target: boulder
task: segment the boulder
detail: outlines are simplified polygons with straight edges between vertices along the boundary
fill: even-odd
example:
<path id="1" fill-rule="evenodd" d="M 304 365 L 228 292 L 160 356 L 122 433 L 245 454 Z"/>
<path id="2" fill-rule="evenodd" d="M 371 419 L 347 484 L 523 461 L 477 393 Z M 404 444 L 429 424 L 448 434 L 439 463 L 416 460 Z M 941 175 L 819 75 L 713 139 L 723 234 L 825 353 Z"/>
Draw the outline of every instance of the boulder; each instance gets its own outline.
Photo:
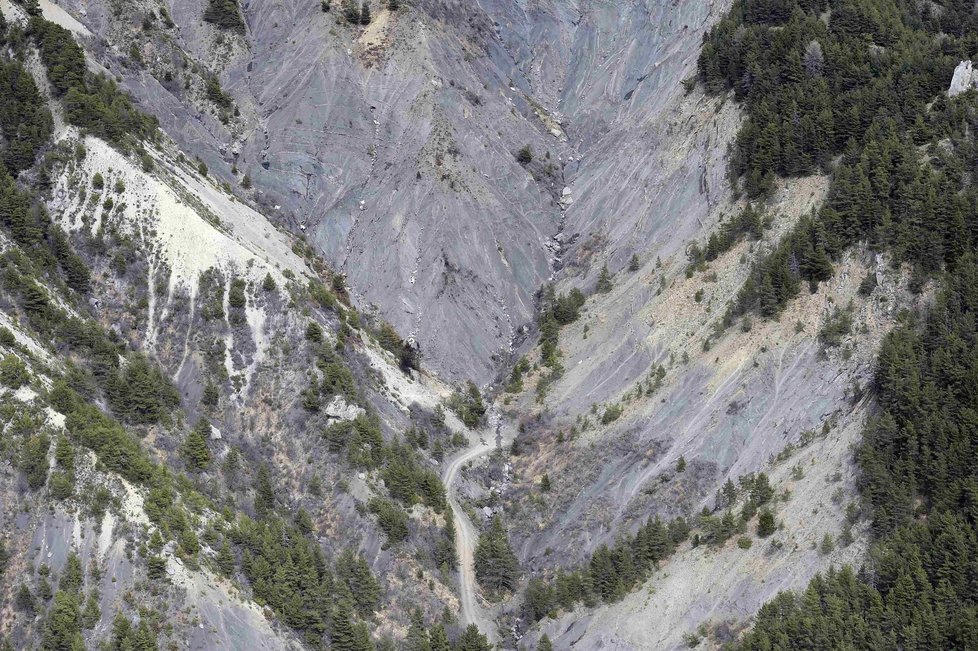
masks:
<path id="1" fill-rule="evenodd" d="M 366 413 L 364 409 L 358 406 L 348 404 L 342 396 L 335 396 L 331 402 L 323 409 L 325 415 L 332 419 L 341 420 L 352 420 L 362 414 Z"/>

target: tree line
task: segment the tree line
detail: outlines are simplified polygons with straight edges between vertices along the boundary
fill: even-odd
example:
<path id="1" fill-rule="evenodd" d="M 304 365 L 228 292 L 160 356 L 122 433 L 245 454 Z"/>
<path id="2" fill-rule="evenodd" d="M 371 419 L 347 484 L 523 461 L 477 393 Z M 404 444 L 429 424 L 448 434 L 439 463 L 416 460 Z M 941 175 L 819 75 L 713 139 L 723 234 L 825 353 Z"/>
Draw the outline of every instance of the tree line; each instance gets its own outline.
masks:
<path id="1" fill-rule="evenodd" d="M 759 610 L 753 629 L 732 646 L 739 649 L 918 648 L 978 648 L 978 473 L 970 461 L 978 450 L 974 372 L 978 369 L 978 265 L 974 256 L 978 231 L 978 197 L 969 176 L 976 162 L 976 94 L 971 92 L 949 100 L 944 94 L 955 65 L 978 49 L 978 21 L 971 5 L 951 0 L 924 5 L 897 0 L 739 0 L 707 37 L 699 61 L 700 78 L 713 90 L 732 90 L 749 117 L 738 137 L 731 170 L 749 197 L 764 197 L 777 177 L 832 170 L 828 200 L 755 265 L 750 278 L 728 312 L 726 323 L 751 310 L 774 318 L 807 281 L 812 289 L 832 275 L 832 261 L 859 240 L 914 269 L 911 288 L 919 290 L 926 278 L 937 277 L 943 288 L 925 318 L 906 313 L 879 350 L 873 387 L 879 410 L 866 426 L 857 454 L 860 496 L 871 523 L 872 547 L 861 568 L 834 570 L 814 578 L 804 592 L 784 592 Z"/>

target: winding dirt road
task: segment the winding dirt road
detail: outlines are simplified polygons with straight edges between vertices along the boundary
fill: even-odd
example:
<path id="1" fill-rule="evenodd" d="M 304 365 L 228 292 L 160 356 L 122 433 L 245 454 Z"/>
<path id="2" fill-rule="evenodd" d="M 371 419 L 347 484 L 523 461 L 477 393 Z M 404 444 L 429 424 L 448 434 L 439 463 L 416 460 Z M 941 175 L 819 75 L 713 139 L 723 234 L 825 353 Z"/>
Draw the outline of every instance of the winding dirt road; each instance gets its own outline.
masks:
<path id="1" fill-rule="evenodd" d="M 444 469 L 443 480 L 448 492 L 448 500 L 454 516 L 456 531 L 456 545 L 459 557 L 460 603 L 460 620 L 463 625 L 474 623 L 494 643 L 498 641 L 497 628 L 493 609 L 483 607 L 476 594 L 477 589 L 474 566 L 474 553 L 478 540 L 479 532 L 461 507 L 457 499 L 455 482 L 461 469 L 465 464 L 491 452 L 495 447 L 488 437 L 490 431 L 495 436 L 499 431 L 499 415 L 493 411 L 490 415 L 490 425 L 485 431 L 472 433 L 476 437 L 481 433 L 486 433 L 485 444 L 478 439 L 470 440 L 470 446 L 448 462 Z"/>

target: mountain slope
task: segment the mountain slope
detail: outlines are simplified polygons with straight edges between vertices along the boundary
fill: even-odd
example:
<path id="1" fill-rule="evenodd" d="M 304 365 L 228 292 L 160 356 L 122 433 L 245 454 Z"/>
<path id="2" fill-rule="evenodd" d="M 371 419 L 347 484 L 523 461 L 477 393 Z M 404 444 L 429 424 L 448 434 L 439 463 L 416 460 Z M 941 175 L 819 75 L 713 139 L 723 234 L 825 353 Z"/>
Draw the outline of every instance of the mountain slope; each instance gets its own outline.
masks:
<path id="1" fill-rule="evenodd" d="M 15 645 L 126 644 L 235 648 L 301 648 L 354 634 L 360 644 L 405 632 L 414 611 L 442 621 L 457 636 L 453 532 L 436 461 L 468 444 L 469 430 L 439 405 L 450 389 L 410 367 L 408 348 L 387 325 L 350 308 L 345 285 L 312 251 L 232 196 L 161 133 L 144 140 L 127 133 L 111 144 L 64 122 L 90 119 L 90 130 L 111 133 L 112 124 L 97 101 L 88 115 L 72 111 L 78 95 L 99 87 L 116 110 L 126 102 L 92 72 L 72 79 L 66 92 L 49 53 L 62 53 L 65 68 L 74 64 L 68 33 L 8 5 L 5 65 L 36 82 L 19 86 L 54 128 L 42 129 L 17 184 L 5 176 L 3 236 L 3 406 L 2 553 L 4 581 L 2 634 Z M 32 44 L 42 38 L 58 39 L 60 47 L 39 54 Z"/>
<path id="2" fill-rule="evenodd" d="M 6 449 L 3 522 L 14 523 L 3 554 L 25 578 L 5 591 L 2 630 L 18 645 L 80 637 L 88 644 L 152 634 L 160 645 L 486 649 L 479 630 L 502 648 L 573 648 L 802 647 L 796 630 L 818 620 L 819 648 L 847 640 L 967 646 L 971 606 L 957 566 L 925 541 L 945 540 L 966 557 L 973 477 L 956 459 L 969 457 L 971 313 L 973 94 L 944 97 L 956 62 L 970 55 L 972 15 L 950 2 L 928 8 L 884 0 L 596 3 L 424 0 L 359 4 L 217 0 L 28 0 L 2 5 L 10 26 L 0 78 L 15 109 L 0 112 L 5 286 L 1 302 Z M 837 621 L 813 605 L 827 593 L 852 601 L 854 617 Z M 75 577 L 92 559 L 119 569 L 114 576 Z M 820 573 L 843 563 L 867 568 L 861 573 Z M 776 594 L 809 585 L 806 598 Z M 885 614 L 864 605 L 887 599 Z M 53 622 L 86 622 L 57 632 Z"/>
<path id="3" fill-rule="evenodd" d="M 524 11 L 508 3 L 423 2 L 391 12 L 381 7 L 368 29 L 352 29 L 337 11 L 322 13 L 314 2 L 245 7 L 245 34 L 223 33 L 203 21 L 201 2 L 172 2 L 168 14 L 175 26 L 141 21 L 155 6 L 137 3 L 117 11 L 101 3 L 64 4 L 93 31 L 92 48 L 178 143 L 196 152 L 225 179 L 233 167 L 259 188 L 257 199 L 291 228 L 304 230 L 366 300 L 377 304 L 396 328 L 417 338 L 429 365 L 455 379 L 488 379 L 494 356 L 505 355 L 518 329 L 533 318 L 535 293 L 549 277 L 563 247 L 576 240 L 576 249 L 610 230 L 620 265 L 639 244 L 657 236 L 668 223 L 666 211 L 637 221 L 650 205 L 667 207 L 650 196 L 657 184 L 675 193 L 670 210 L 691 210 L 703 190 L 717 186 L 723 142 L 705 142 L 705 153 L 715 163 L 663 158 L 664 140 L 677 127 L 656 124 L 672 93 L 698 53 L 697 35 L 721 14 L 722 6 L 625 2 L 589 8 L 548 2 Z M 234 116 L 215 108 L 203 91 L 206 68 L 214 70 L 234 104 Z M 127 62 L 128 43 L 134 38 L 145 63 Z M 536 156 L 522 168 L 515 155 L 526 144 Z M 692 233 L 672 230 L 673 246 Z M 559 202 L 567 185 L 575 203 Z M 97 46 L 103 37 L 116 49 Z"/>

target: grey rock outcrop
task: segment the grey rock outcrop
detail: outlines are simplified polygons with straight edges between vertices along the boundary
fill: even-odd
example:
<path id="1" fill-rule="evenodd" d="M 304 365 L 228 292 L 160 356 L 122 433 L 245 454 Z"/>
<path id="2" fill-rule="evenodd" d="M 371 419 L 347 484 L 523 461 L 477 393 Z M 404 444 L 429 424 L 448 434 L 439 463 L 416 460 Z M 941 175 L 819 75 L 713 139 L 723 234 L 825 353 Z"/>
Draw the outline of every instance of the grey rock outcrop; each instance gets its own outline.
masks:
<path id="1" fill-rule="evenodd" d="M 324 407 L 323 412 L 327 417 L 337 420 L 352 420 L 365 413 L 365 410 L 361 407 L 349 404 L 344 400 L 342 396 L 335 396 L 333 400 Z"/>
<path id="2" fill-rule="evenodd" d="M 554 272 L 548 242 L 561 229 L 600 234 L 624 261 L 627 246 L 664 237 L 665 217 L 687 209 L 690 196 L 712 182 L 696 159 L 662 178 L 664 133 L 684 127 L 659 122 L 662 111 L 682 89 L 678 82 L 692 70 L 702 31 L 720 15 L 727 3 L 672 3 L 644 0 L 588 5 L 546 0 L 527 10 L 502 0 L 474 4 L 442 0 L 422 0 L 396 12 L 380 9 L 367 29 L 349 27 L 314 3 L 242 3 L 248 27 L 245 37 L 218 34 L 201 20 L 201 0 L 173 0 L 169 10 L 176 27 L 149 48 L 162 63 L 142 67 L 125 65 L 120 55 L 132 33 L 104 0 L 63 0 L 59 3 L 94 33 L 92 51 L 138 97 L 143 108 L 159 116 L 164 130 L 227 179 L 233 165 L 254 183 L 257 199 L 273 217 L 306 236 L 343 271 L 364 303 L 375 303 L 402 334 L 416 335 L 427 364 L 451 378 L 486 380 L 494 373 L 494 357 L 507 352 L 520 326 L 533 318 L 535 292 Z M 215 70 L 241 112 L 230 126 L 188 102 L 182 86 L 159 78 L 183 56 Z M 654 186 L 693 179 L 650 217 L 649 193 Z M 527 143 L 535 154 L 533 163 L 521 167 L 514 154 Z M 560 201 L 563 186 L 574 186 L 573 204 Z M 582 236 L 577 247 L 595 247 L 592 240 Z M 669 229 L 676 241 L 686 232 Z"/>
<path id="3" fill-rule="evenodd" d="M 969 90 L 978 88 L 978 75 L 973 68 L 971 59 L 965 61 L 961 61 L 955 69 L 947 93 L 949 97 L 953 97 Z"/>

